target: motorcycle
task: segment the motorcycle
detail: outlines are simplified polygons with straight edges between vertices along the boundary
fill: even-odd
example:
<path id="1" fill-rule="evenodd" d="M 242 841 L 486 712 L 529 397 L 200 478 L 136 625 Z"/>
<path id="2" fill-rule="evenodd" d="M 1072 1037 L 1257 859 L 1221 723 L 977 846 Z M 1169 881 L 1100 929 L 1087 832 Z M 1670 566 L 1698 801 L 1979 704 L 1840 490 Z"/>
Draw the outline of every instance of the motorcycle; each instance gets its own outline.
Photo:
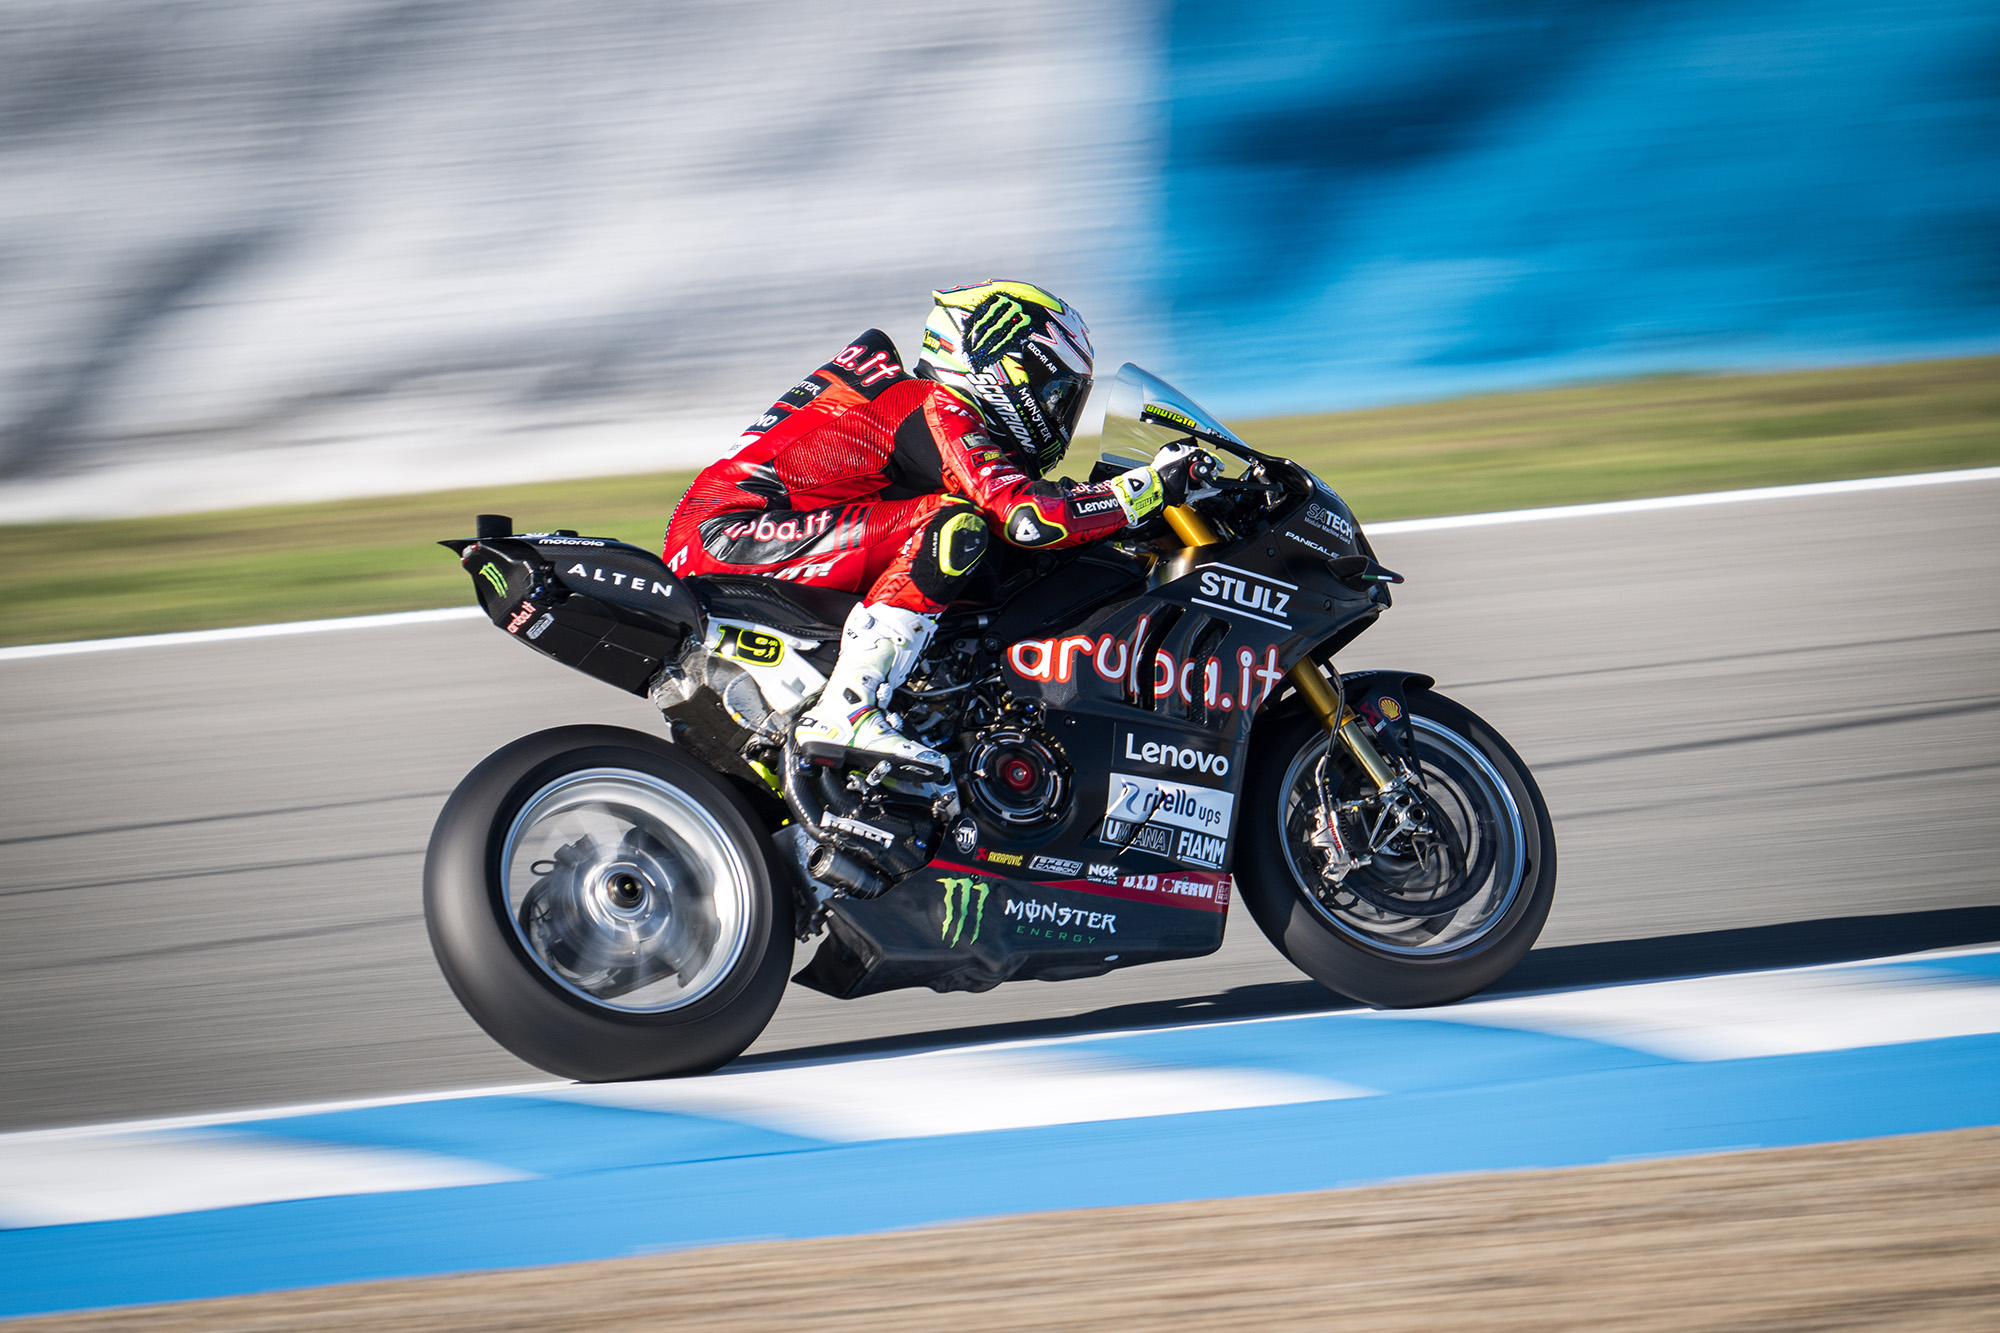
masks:
<path id="1" fill-rule="evenodd" d="M 590 1082 L 706 1072 L 741 1054 L 771 1020 L 800 942 L 821 941 L 793 981 L 842 999 L 905 987 L 982 991 L 1007 981 L 1078 979 L 1218 949 L 1233 892 L 1282 954 L 1328 989 L 1379 1007 L 1442 1005 L 1481 990 L 1511 970 L 1537 938 L 1552 904 L 1557 858 L 1550 814 L 1528 768 L 1498 732 L 1415 670 L 1336 671 L 1332 660 L 1391 606 L 1395 583 L 1340 495 L 1298 463 L 1254 449 L 1170 384 L 1129 363 L 1113 379 L 1094 480 L 1125 470 L 1172 442 L 1202 448 L 1188 502 L 1106 544 L 1046 553 L 996 544 L 892 704 L 903 731 L 951 759 L 950 782 L 914 782 L 883 764 L 864 772 L 801 758 L 792 724 L 825 684 L 854 595 L 773 578 L 675 575 L 650 551 L 569 531 L 517 534 L 504 516 L 479 515 L 476 538 L 450 540 L 494 625 L 532 649 L 656 704 L 668 735 L 604 726 L 563 726 L 517 739 L 478 764 L 446 802 L 427 850 L 424 890 L 429 937 L 448 983 L 480 1027 L 525 1061 Z"/>

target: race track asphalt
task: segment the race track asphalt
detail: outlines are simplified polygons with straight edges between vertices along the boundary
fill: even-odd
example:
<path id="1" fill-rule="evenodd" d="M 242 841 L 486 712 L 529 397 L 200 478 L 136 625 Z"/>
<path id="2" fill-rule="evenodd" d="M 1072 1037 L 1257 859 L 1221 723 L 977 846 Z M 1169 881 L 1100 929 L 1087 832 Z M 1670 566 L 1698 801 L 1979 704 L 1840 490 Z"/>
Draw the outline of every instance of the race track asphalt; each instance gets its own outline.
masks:
<path id="1" fill-rule="evenodd" d="M 1410 577 L 1394 609 L 1340 664 L 1417 668 L 1501 728 L 1534 769 L 1552 805 L 1562 858 L 1557 903 L 1542 945 L 1508 984 L 1529 986 L 1806 962 L 2000 938 L 2000 483 L 1991 482 L 1382 536 L 1381 558 Z M 527 653 L 476 621 L 0 662 L 0 1130 L 540 1079 L 474 1027 L 445 988 L 430 955 L 418 904 L 422 849 L 444 795 L 483 754 L 530 730 L 575 721 L 656 726 L 647 705 Z M 794 987 L 749 1059 L 1335 1007 L 1238 915 L 1218 955 L 1057 985 L 1024 983 L 979 996 L 903 992 L 843 1004 Z"/>

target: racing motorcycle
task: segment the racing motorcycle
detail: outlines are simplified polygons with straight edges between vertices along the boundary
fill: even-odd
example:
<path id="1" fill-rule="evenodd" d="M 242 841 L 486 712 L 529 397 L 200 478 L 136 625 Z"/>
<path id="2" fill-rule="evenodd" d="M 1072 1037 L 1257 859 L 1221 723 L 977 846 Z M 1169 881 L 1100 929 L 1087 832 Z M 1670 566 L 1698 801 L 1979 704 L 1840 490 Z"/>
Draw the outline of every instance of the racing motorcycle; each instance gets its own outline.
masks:
<path id="1" fill-rule="evenodd" d="M 1394 583 L 1343 499 L 1300 464 L 1255 450 L 1172 385 L 1129 363 L 1113 379 L 1094 480 L 1125 470 L 1172 442 L 1203 449 L 1188 502 L 1109 543 L 1050 553 L 995 546 L 892 704 L 903 731 L 951 759 L 950 781 L 916 783 L 882 765 L 863 772 L 800 757 L 792 724 L 825 684 L 854 595 L 770 578 L 675 575 L 648 550 L 568 531 L 516 534 L 504 516 L 480 515 L 475 538 L 450 540 L 493 624 L 531 649 L 657 704 L 666 736 L 607 726 L 565 726 L 522 737 L 480 762 L 444 805 L 428 847 L 424 891 L 429 936 L 448 982 L 471 1015 L 497 1042 L 544 1070 L 585 1081 L 652 1077 L 712 1070 L 747 1049 L 773 1016 L 800 944 L 820 942 L 793 981 L 843 999 L 904 987 L 982 991 L 1007 981 L 1073 979 L 1218 949 L 1233 892 L 1285 957 L 1329 989 L 1376 1006 L 1440 1005 L 1479 991 L 1513 968 L 1539 934 L 1552 904 L 1557 855 L 1547 806 L 1525 764 L 1493 728 L 1413 670 L 1336 671 L 1332 660 L 1391 606 Z"/>

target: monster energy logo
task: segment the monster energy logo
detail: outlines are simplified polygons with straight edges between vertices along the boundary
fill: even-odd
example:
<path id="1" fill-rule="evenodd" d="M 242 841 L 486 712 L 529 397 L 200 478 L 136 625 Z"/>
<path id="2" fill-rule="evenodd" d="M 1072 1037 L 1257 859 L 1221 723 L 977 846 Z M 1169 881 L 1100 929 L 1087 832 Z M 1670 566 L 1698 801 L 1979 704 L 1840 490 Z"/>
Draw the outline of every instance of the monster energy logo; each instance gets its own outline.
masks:
<path id="1" fill-rule="evenodd" d="M 967 332 L 967 353 L 983 357 L 995 356 L 1019 333 L 1030 325 L 1031 319 L 1019 302 L 1010 297 L 996 295 L 975 317 Z"/>
<path id="2" fill-rule="evenodd" d="M 496 565 L 489 563 L 480 567 L 478 572 L 495 588 L 497 594 L 505 597 L 507 590 L 506 582 Z"/>
<path id="3" fill-rule="evenodd" d="M 944 909 L 940 938 L 951 948 L 959 944 L 969 920 L 971 931 L 966 943 L 977 943 L 983 921 L 983 911 L 990 889 L 988 883 L 962 877 L 942 879 Z"/>

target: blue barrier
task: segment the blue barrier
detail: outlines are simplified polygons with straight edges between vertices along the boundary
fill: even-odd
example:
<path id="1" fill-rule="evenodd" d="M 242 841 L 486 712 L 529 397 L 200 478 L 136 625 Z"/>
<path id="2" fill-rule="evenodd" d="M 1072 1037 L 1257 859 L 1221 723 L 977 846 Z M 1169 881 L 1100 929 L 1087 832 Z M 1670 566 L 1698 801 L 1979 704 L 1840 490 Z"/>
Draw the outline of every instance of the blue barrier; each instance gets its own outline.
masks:
<path id="1" fill-rule="evenodd" d="M 1222 412 L 1320 408 L 1611 373 L 1881 359 L 1992 349 L 2000 336 L 2000 8 L 1968 1 L 1812 3 L 1808 0 L 1566 1 L 1496 5 L 1457 0 L 1365 0 L 1343 5 L 1175 0 L 1168 52 L 1169 107 L 1158 302 L 1172 313 L 1172 377 L 1200 384 Z"/>

